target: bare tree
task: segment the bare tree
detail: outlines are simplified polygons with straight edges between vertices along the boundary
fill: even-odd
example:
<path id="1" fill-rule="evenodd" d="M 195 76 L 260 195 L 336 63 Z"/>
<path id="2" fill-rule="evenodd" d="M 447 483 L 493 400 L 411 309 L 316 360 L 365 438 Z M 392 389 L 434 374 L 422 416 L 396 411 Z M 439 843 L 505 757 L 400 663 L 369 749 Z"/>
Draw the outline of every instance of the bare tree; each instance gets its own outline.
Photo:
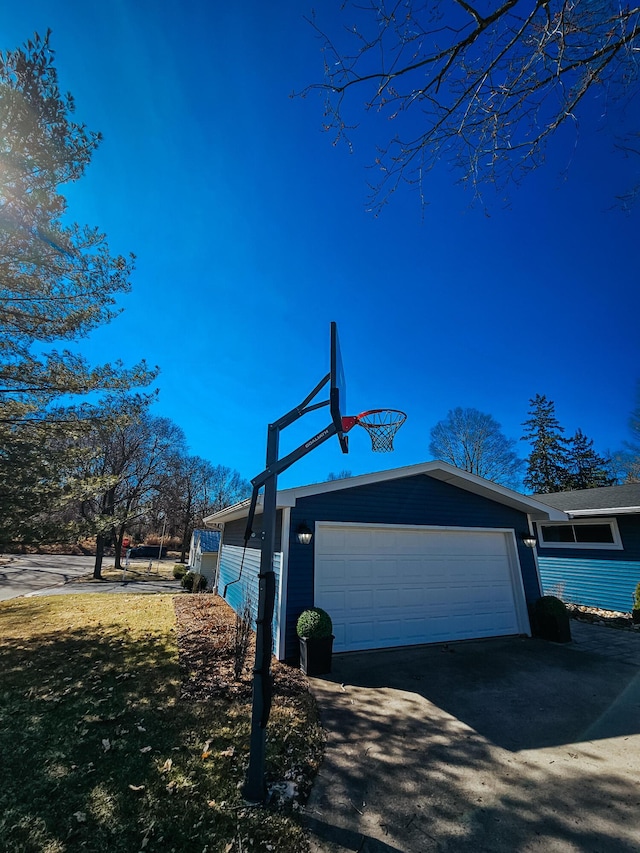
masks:
<path id="1" fill-rule="evenodd" d="M 215 465 L 201 457 L 176 454 L 172 466 L 172 474 L 163 490 L 161 499 L 162 507 L 170 518 L 175 521 L 182 540 L 180 561 L 184 562 L 192 533 L 195 527 L 202 524 L 205 516 L 248 497 L 251 492 L 251 485 L 240 476 L 239 472 L 222 465 Z"/>
<path id="2" fill-rule="evenodd" d="M 380 177 L 372 185 L 373 210 L 378 210 L 403 181 L 417 186 L 424 199 L 424 177 L 437 162 L 442 160 L 477 191 L 483 183 L 502 185 L 543 162 L 546 143 L 564 123 L 577 123 L 581 103 L 588 98 L 601 98 L 602 112 L 608 115 L 614 98 L 637 95 L 640 40 L 640 7 L 626 5 L 613 0 L 505 0 L 492 3 L 487 0 L 360 0 L 343 5 L 344 29 L 327 34 L 315 16 L 311 22 L 321 38 L 324 55 L 325 82 L 309 86 L 302 94 L 318 88 L 325 94 L 325 128 L 350 144 L 356 121 L 349 122 L 347 96 L 357 89 L 363 98 L 365 113 L 385 123 L 375 162 Z M 632 114 L 637 125 L 618 143 L 627 153 L 637 155 L 640 150 L 637 109 Z"/>
<path id="3" fill-rule="evenodd" d="M 330 472 L 327 477 L 327 481 L 334 481 L 342 479 L 350 478 L 354 476 L 350 470 L 346 469 L 343 469 L 337 472 Z"/>
<path id="4" fill-rule="evenodd" d="M 631 439 L 623 442 L 623 449 L 614 454 L 613 462 L 620 480 L 626 483 L 640 483 L 640 382 L 637 384 L 637 399 L 636 406 L 632 411 L 628 422 Z"/>
<path id="5" fill-rule="evenodd" d="M 499 423 L 490 415 L 473 408 L 459 408 L 449 411 L 446 419 L 437 423 L 431 430 L 430 451 L 435 458 L 448 462 L 461 469 L 509 487 L 518 487 L 520 480 L 520 472 L 524 463 L 516 454 L 513 449 L 516 445 L 515 441 L 504 436 Z"/>

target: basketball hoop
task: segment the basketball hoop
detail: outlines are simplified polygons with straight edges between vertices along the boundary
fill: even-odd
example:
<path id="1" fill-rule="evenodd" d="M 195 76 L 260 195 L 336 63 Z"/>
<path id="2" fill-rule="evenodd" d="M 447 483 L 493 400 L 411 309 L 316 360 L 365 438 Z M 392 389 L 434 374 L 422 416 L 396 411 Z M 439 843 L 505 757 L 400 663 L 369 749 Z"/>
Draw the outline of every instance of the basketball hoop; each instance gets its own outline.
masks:
<path id="1" fill-rule="evenodd" d="M 406 420 L 406 413 L 399 410 L 387 409 L 374 409 L 362 413 L 355 418 L 355 423 L 367 430 L 372 442 L 372 452 L 393 452 L 393 441 L 396 433 Z"/>

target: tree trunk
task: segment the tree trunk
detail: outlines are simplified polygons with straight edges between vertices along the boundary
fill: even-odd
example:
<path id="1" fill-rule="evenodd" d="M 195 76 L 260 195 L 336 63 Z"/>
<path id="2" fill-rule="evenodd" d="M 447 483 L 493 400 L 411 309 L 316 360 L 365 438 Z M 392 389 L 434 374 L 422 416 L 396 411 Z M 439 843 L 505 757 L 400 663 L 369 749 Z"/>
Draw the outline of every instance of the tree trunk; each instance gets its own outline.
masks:
<path id="1" fill-rule="evenodd" d="M 125 527 L 126 526 L 122 525 L 118 528 L 113 530 L 113 537 L 115 545 L 115 561 L 114 565 L 116 570 L 121 570 L 122 568 L 121 560 L 122 550 L 122 544 L 124 539 Z"/>
<path id="2" fill-rule="evenodd" d="M 184 531 L 182 539 L 181 551 L 180 558 L 180 562 L 184 563 L 186 554 L 190 544 L 191 530 L 191 526 L 187 521 Z"/>
<path id="3" fill-rule="evenodd" d="M 93 574 L 93 578 L 101 581 L 102 577 L 101 571 L 104 552 L 104 537 L 102 534 L 98 534 L 96 538 L 96 554 Z"/>

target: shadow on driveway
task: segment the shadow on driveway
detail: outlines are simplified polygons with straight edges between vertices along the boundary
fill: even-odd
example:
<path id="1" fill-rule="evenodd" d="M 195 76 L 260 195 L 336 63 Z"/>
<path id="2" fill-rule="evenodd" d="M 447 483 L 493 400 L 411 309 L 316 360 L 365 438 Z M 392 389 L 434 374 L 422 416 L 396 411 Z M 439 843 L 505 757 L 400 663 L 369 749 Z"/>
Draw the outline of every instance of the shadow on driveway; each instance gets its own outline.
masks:
<path id="1" fill-rule="evenodd" d="M 640 851 L 640 676 L 634 667 L 538 640 L 505 639 L 336 656 L 331 677 L 311 680 L 328 736 L 326 757 L 306 810 L 315 851 L 356 850 L 375 853 L 438 851 L 485 851 L 489 853 L 595 851 Z"/>
<path id="2" fill-rule="evenodd" d="M 473 729 L 487 740 L 505 749 L 519 751 L 594 739 L 593 729 L 636 678 L 638 671 L 627 665 L 586 653 L 580 654 L 565 646 L 532 639 L 503 639 L 443 645 L 415 647 L 410 649 L 336 655 L 330 681 L 368 688 L 384 688 L 417 694 Z M 605 731 L 601 736 L 640 734 L 640 713 L 630 713 L 618 731 Z"/>

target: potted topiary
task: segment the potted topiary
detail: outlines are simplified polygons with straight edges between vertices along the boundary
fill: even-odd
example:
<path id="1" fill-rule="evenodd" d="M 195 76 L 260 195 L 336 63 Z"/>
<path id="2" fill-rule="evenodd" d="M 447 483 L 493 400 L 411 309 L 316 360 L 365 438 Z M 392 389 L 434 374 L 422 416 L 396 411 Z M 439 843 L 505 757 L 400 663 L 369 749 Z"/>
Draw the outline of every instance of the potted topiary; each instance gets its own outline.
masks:
<path id="1" fill-rule="evenodd" d="M 296 628 L 300 643 L 300 663 L 302 671 L 307 675 L 314 676 L 326 674 L 331 672 L 332 647 L 333 646 L 332 621 L 328 613 L 320 608 L 314 607 L 304 611 L 299 617 Z"/>
<path id="2" fill-rule="evenodd" d="M 635 590 L 633 602 L 632 614 L 632 618 L 633 622 L 637 624 L 640 623 L 640 583 L 638 583 Z"/>
<path id="3" fill-rule="evenodd" d="M 557 597 L 549 595 L 540 598 L 533 604 L 533 623 L 534 633 L 541 638 L 562 643 L 571 641 L 570 618 L 565 604 Z"/>

